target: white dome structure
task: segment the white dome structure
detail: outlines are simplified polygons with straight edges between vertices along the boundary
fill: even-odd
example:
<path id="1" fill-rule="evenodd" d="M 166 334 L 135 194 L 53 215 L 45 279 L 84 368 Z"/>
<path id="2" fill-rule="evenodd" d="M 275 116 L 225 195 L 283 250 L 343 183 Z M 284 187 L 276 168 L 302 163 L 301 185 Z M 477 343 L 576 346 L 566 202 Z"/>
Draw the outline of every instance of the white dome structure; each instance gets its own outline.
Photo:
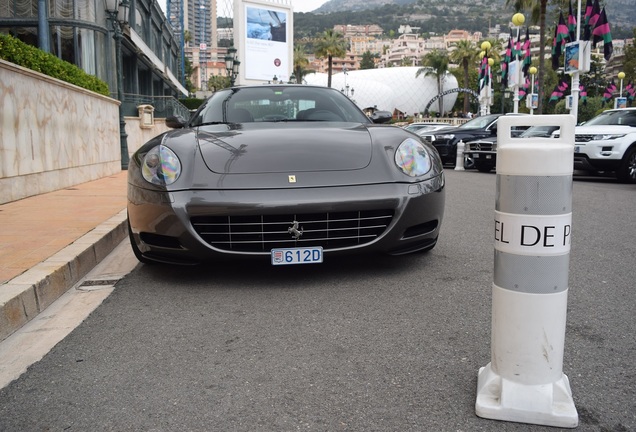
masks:
<path id="1" fill-rule="evenodd" d="M 416 74 L 420 67 L 394 67 L 386 68 L 349 71 L 345 73 L 332 74 L 332 87 L 338 89 L 344 89 L 346 85 L 355 92 L 350 97 L 362 109 L 375 107 L 379 110 L 390 111 L 398 110 L 407 115 L 412 115 L 423 112 L 428 104 L 438 93 L 436 78 L 432 75 L 426 76 L 422 74 L 416 78 Z M 309 84 L 326 86 L 328 75 L 323 73 L 307 74 L 303 79 Z M 443 101 L 444 112 L 450 112 L 457 98 L 457 93 L 452 93 L 444 96 Z M 458 88 L 457 79 L 449 72 L 445 79 L 442 91 Z M 435 101 L 429 108 L 429 111 L 437 111 L 439 102 Z"/>

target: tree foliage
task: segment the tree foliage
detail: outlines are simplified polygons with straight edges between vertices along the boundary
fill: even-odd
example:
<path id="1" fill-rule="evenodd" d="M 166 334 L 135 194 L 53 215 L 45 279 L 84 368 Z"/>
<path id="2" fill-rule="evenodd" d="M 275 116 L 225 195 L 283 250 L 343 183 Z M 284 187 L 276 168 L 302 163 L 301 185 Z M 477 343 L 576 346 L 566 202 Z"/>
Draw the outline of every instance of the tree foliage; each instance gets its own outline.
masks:
<path id="1" fill-rule="evenodd" d="M 470 41 L 466 40 L 461 40 L 455 46 L 455 50 L 452 51 L 450 55 L 450 61 L 460 66 L 463 72 L 463 76 L 461 80 L 458 79 L 458 82 L 463 82 L 463 88 L 469 88 L 469 71 L 475 67 L 478 58 L 476 46 Z M 470 108 L 468 103 L 470 103 L 468 94 L 463 94 L 463 112 L 468 112 Z"/>
<path id="2" fill-rule="evenodd" d="M 297 44 L 294 46 L 293 59 L 293 73 L 295 82 L 301 84 L 305 76 L 311 73 L 315 73 L 315 71 L 311 69 L 308 69 L 309 61 L 305 53 L 305 46 L 302 44 Z"/>
<path id="3" fill-rule="evenodd" d="M 632 44 L 626 46 L 624 52 L 625 56 L 623 64 L 623 70 L 626 75 L 625 81 L 630 83 L 630 81 L 636 85 L 636 43 L 632 41 Z M 636 41 L 636 28 L 633 28 L 633 41 Z"/>
<path id="4" fill-rule="evenodd" d="M 210 76 L 207 82 L 207 89 L 213 92 L 221 89 L 228 88 L 231 86 L 230 78 L 228 76 L 214 75 Z"/>
<path id="5" fill-rule="evenodd" d="M 331 87 L 332 75 L 333 58 L 340 58 L 346 55 L 348 42 L 344 37 L 344 35 L 332 29 L 329 29 L 324 31 L 321 37 L 316 41 L 315 48 L 315 55 L 319 58 L 327 58 L 328 62 L 328 87 Z"/>
<path id="6" fill-rule="evenodd" d="M 441 94 L 446 76 L 448 72 L 449 59 L 448 54 L 445 50 L 434 49 L 421 58 L 421 63 L 424 67 L 417 70 L 416 77 L 421 75 L 428 76 L 434 76 L 436 80 L 438 94 Z M 443 98 L 441 95 L 438 101 L 439 113 L 443 114 Z"/>
<path id="7" fill-rule="evenodd" d="M 373 54 L 369 51 L 367 51 L 362 54 L 362 57 L 360 63 L 360 69 L 374 69 L 375 67 L 375 63 L 374 59 L 378 57 L 378 56 Z"/>

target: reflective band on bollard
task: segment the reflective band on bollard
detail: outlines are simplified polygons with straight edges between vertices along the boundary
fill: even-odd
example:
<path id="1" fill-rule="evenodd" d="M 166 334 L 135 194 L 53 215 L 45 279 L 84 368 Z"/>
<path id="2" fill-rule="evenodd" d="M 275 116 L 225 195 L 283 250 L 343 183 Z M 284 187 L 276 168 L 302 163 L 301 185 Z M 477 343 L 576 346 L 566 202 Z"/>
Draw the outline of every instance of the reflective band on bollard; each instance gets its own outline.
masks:
<path id="1" fill-rule="evenodd" d="M 572 184 L 575 119 L 569 115 L 540 115 L 536 116 L 502 116 L 498 121 L 497 156 L 497 182 L 494 235 L 495 248 L 492 308 L 491 363 L 479 369 L 476 404 L 476 414 L 483 418 L 569 428 L 578 426 L 578 417 L 567 376 L 562 372 L 566 319 L 572 211 Z M 560 126 L 559 138 L 511 138 L 512 126 Z"/>

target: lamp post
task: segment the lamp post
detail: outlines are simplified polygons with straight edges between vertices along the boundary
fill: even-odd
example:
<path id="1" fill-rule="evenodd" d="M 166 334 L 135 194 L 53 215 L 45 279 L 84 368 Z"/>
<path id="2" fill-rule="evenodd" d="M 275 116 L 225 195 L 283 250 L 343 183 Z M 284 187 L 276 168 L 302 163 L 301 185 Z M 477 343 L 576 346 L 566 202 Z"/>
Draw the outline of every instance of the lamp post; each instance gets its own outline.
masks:
<path id="1" fill-rule="evenodd" d="M 529 99 L 528 98 L 529 104 L 530 113 L 532 116 L 534 109 L 534 90 L 535 76 L 537 72 L 537 68 L 533 66 L 529 68 L 529 72 L 531 76 L 531 91 Z"/>
<path id="2" fill-rule="evenodd" d="M 240 62 L 237 58 L 237 50 L 232 46 L 227 49 L 227 54 L 225 57 L 226 70 L 230 79 L 230 85 L 233 87 L 235 84 L 236 79 L 239 70 Z"/>
<path id="3" fill-rule="evenodd" d="M 121 49 L 123 34 L 123 30 L 128 23 L 129 0 L 105 0 L 105 6 L 108 18 L 112 22 L 113 32 L 113 38 L 115 41 L 116 72 L 117 78 L 117 97 L 120 102 L 119 110 L 120 132 L 121 167 L 123 171 L 128 169 L 129 159 L 127 139 L 123 109 L 124 98 L 123 91 L 123 68 L 122 49 Z"/>
<path id="4" fill-rule="evenodd" d="M 341 88 L 341 92 L 347 96 L 348 98 L 349 96 L 349 91 L 351 88 L 351 95 L 353 98 L 354 89 L 350 87 L 347 83 L 347 79 L 348 73 L 346 65 L 343 65 L 343 72 L 342 70 L 344 77 L 344 84 L 345 84 L 343 88 Z"/>
<path id="5" fill-rule="evenodd" d="M 487 58 L 487 63 L 483 78 L 486 84 L 480 90 L 480 114 L 483 115 L 490 114 L 490 105 L 492 105 L 492 93 L 491 72 L 491 68 L 494 64 L 494 60 L 491 58 Z M 481 57 L 482 61 L 484 57 L 488 57 L 488 52 L 492 47 L 490 42 L 484 41 L 481 45 L 480 59 Z"/>
<path id="6" fill-rule="evenodd" d="M 521 66 L 519 58 L 519 53 L 515 46 L 515 60 L 514 62 L 516 66 L 515 69 L 515 75 L 513 79 L 514 85 L 514 103 L 513 112 L 518 114 L 519 102 L 519 88 L 521 84 Z M 522 13 L 517 13 L 513 15 L 512 20 L 513 28 L 516 28 L 516 41 L 520 40 L 519 39 L 519 34 L 521 26 L 525 23 L 525 17 Z"/>
<path id="7" fill-rule="evenodd" d="M 353 97 L 355 89 L 346 84 L 345 87 L 341 88 L 341 93 L 345 94 L 348 98 L 351 92 L 351 97 Z"/>
<path id="8" fill-rule="evenodd" d="M 621 97 L 622 99 L 623 85 L 623 81 L 625 77 L 626 76 L 624 72 L 619 72 L 618 75 L 617 75 L 620 81 L 620 88 L 619 97 Z"/>
<path id="9" fill-rule="evenodd" d="M 274 75 L 273 79 L 272 77 L 272 82 L 273 84 L 277 84 L 281 83 L 278 78 L 277 75 Z"/>

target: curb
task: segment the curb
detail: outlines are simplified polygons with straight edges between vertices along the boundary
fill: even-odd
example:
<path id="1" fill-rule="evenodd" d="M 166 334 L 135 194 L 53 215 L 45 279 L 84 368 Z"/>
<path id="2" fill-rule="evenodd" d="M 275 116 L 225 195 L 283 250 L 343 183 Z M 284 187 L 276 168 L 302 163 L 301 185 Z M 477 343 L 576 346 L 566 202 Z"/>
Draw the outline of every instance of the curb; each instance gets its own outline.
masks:
<path id="1" fill-rule="evenodd" d="M 4 284 L 0 292 L 0 342 L 38 315 L 78 282 L 127 237 L 127 229 L 126 220 L 127 212 L 125 209 L 106 221 L 51 257 Z"/>

